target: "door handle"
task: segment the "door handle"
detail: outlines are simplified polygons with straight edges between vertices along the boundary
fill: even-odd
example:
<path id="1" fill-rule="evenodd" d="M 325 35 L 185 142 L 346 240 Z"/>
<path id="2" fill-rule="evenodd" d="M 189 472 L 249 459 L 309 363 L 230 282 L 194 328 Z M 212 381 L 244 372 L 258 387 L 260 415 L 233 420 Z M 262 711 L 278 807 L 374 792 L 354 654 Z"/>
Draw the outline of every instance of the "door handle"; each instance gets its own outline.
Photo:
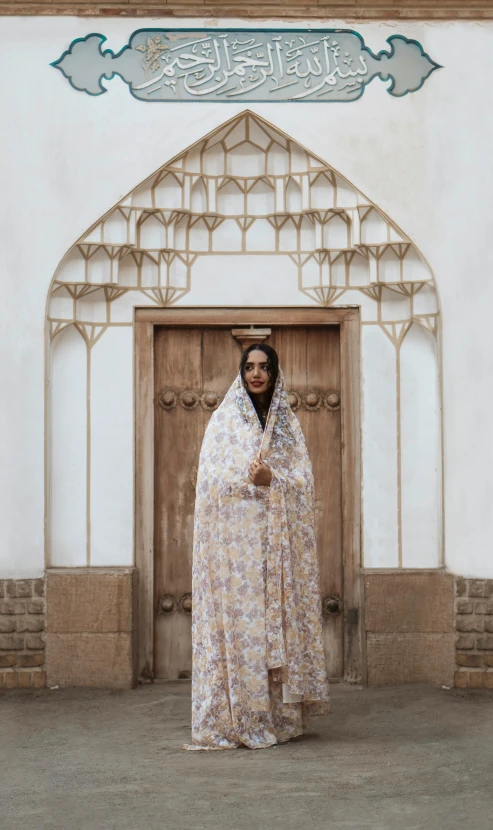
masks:
<path id="1" fill-rule="evenodd" d="M 339 615 L 342 611 L 343 606 L 342 599 L 337 596 L 331 596 L 325 597 L 322 601 L 322 612 L 324 616 L 328 617 L 335 616 Z"/>

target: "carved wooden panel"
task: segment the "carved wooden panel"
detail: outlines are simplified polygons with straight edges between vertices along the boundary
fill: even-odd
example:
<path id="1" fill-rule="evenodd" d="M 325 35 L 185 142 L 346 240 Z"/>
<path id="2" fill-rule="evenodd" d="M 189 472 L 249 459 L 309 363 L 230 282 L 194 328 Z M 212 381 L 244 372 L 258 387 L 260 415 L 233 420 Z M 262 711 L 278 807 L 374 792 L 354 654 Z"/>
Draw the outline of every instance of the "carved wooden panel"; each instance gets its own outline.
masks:
<path id="1" fill-rule="evenodd" d="M 207 326 L 192 328 L 164 327 L 156 327 L 155 350 L 155 432 L 156 450 L 155 473 L 155 649 L 154 670 L 157 677 L 171 679 L 190 676 L 191 668 L 191 633 L 190 629 L 192 548 L 194 497 L 199 453 L 204 431 L 211 413 L 219 405 L 237 372 L 240 352 L 230 329 Z M 306 438 L 315 476 L 315 519 L 321 571 L 321 597 L 325 599 L 324 636 L 328 673 L 331 678 L 343 677 L 343 614 L 330 610 L 338 604 L 343 608 L 342 567 L 341 447 L 341 394 L 339 326 L 273 326 L 267 342 L 277 350 L 286 378 L 291 404 L 299 419 Z"/>
<path id="2" fill-rule="evenodd" d="M 172 411 L 177 405 L 181 405 L 186 411 L 196 410 L 199 404 L 207 411 L 211 412 L 218 408 L 222 400 L 222 395 L 215 391 L 185 390 L 164 388 L 158 395 L 157 402 L 164 411 Z M 294 413 L 302 407 L 311 412 L 317 412 L 322 406 L 329 411 L 335 411 L 340 408 L 340 393 L 335 390 L 319 390 L 313 389 L 306 392 L 290 389 L 287 396 L 291 407 Z"/>

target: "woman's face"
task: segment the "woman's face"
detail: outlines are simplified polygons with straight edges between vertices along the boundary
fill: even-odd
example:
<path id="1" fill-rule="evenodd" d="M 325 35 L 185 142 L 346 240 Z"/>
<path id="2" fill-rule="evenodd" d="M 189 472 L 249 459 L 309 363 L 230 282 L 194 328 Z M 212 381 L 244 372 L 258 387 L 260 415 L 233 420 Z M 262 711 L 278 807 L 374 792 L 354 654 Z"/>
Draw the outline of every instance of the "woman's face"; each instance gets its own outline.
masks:
<path id="1" fill-rule="evenodd" d="M 267 355 L 261 350 L 252 350 L 249 354 L 243 370 L 243 376 L 248 391 L 251 395 L 260 396 L 266 393 L 270 384 L 270 378 L 268 370 L 269 367 Z"/>

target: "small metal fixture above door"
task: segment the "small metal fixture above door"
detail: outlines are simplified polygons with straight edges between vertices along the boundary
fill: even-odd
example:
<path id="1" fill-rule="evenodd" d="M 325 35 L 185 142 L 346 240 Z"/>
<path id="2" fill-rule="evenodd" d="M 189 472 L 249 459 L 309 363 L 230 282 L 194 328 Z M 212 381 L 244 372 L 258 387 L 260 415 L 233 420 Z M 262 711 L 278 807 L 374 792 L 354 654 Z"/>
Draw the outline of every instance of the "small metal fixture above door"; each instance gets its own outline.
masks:
<path id="1" fill-rule="evenodd" d="M 239 343 L 243 351 L 250 345 L 256 343 L 260 343 L 266 340 L 271 334 L 271 328 L 256 328 L 252 326 L 250 328 L 232 329 L 232 335 Z"/>

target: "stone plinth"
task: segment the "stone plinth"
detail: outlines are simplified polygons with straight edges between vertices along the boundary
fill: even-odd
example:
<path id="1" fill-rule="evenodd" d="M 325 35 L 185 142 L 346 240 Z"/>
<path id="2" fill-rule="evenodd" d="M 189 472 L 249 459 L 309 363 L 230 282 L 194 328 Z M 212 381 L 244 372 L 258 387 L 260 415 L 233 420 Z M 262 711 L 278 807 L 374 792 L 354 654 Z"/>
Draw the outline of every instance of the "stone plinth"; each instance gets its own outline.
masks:
<path id="1" fill-rule="evenodd" d="M 442 685 L 452 685 L 454 678 L 454 581 L 453 576 L 442 571 L 430 571 L 414 572 L 379 572 L 365 573 L 365 619 L 368 683 L 374 685 L 398 684 L 409 682 L 431 682 Z"/>
<path id="2" fill-rule="evenodd" d="M 46 579 L 47 625 L 46 639 L 47 645 L 46 664 L 48 686 L 78 686 L 112 688 L 131 688 L 136 682 L 137 570 L 130 568 L 48 569 Z"/>

